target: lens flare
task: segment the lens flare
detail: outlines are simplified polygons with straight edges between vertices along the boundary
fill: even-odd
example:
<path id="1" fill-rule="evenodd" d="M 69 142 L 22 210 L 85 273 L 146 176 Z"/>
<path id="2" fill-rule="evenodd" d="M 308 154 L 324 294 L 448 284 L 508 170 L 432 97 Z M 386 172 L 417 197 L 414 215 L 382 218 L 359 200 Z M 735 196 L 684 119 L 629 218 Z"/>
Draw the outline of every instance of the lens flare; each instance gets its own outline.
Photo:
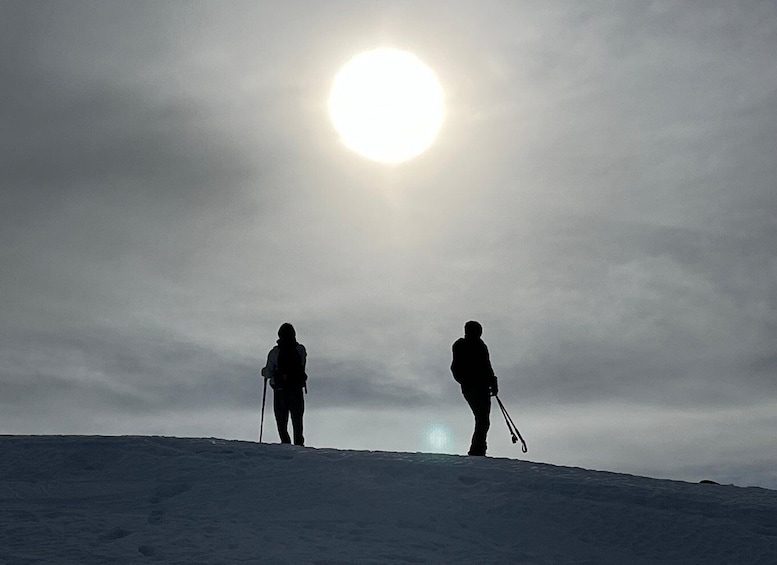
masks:
<path id="1" fill-rule="evenodd" d="M 433 452 L 446 452 L 452 444 L 452 435 L 450 429 L 445 424 L 435 423 L 427 426 L 424 431 L 423 435 L 424 443 L 424 449 Z"/>

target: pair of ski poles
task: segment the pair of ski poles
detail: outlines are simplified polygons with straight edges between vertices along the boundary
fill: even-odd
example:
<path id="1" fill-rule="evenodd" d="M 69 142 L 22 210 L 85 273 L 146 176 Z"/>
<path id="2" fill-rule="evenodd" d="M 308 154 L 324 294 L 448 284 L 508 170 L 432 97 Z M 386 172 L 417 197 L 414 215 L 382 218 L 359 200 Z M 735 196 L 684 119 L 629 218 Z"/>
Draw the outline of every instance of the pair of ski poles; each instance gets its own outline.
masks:
<path id="1" fill-rule="evenodd" d="M 504 405 L 497 395 L 494 395 L 504 418 L 509 431 L 510 431 L 513 444 L 517 443 L 520 439 L 522 452 L 527 454 L 528 450 L 527 445 L 506 409 Z"/>

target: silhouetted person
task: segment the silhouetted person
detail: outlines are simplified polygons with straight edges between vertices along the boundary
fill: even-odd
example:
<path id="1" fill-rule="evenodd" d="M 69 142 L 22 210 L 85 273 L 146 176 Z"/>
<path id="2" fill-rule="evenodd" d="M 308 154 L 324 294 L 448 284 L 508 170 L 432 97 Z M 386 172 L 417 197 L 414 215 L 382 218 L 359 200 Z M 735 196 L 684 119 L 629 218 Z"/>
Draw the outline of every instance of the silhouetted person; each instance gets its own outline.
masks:
<path id="1" fill-rule="evenodd" d="M 454 378 L 461 386 L 462 393 L 473 413 L 475 420 L 475 426 L 468 455 L 485 456 L 487 447 L 486 439 L 490 424 L 491 396 L 498 393 L 497 379 L 491 365 L 488 348 L 481 338 L 482 332 L 482 327 L 477 321 L 468 321 L 464 327 L 464 337 L 457 340 L 452 347 L 452 360 L 451 369 Z"/>
<path id="2" fill-rule="evenodd" d="M 267 363 L 262 375 L 270 379 L 270 384 L 274 391 L 274 412 L 281 443 L 292 443 L 288 431 L 288 421 L 290 415 L 293 429 L 293 439 L 295 445 L 304 445 L 303 426 L 304 398 L 307 376 L 305 372 L 306 360 L 306 348 L 296 340 L 296 331 L 290 323 L 284 323 L 279 327 L 277 345 L 272 348 L 268 355 Z"/>

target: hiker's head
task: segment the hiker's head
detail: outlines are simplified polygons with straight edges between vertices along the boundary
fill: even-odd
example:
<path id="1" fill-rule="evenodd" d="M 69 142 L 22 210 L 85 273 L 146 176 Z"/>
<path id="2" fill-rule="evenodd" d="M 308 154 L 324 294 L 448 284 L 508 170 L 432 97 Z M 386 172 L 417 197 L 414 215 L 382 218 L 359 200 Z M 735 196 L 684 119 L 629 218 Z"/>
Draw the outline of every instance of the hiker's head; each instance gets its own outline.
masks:
<path id="1" fill-rule="evenodd" d="M 281 325 L 278 331 L 278 337 L 282 340 L 296 340 L 296 332 L 292 324 L 286 322 Z"/>
<path id="2" fill-rule="evenodd" d="M 465 337 L 478 338 L 482 335 L 482 328 L 481 324 L 476 321 L 468 321 L 464 326 Z"/>

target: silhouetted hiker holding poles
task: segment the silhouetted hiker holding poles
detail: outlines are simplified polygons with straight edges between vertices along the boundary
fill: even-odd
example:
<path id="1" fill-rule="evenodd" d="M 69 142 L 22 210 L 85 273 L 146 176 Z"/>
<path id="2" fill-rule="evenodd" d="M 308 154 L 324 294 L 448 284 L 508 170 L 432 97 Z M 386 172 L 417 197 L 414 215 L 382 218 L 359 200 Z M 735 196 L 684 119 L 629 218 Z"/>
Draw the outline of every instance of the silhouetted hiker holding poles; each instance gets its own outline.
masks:
<path id="1" fill-rule="evenodd" d="M 307 391 L 306 386 L 307 376 L 305 372 L 306 360 L 306 348 L 296 340 L 296 331 L 290 323 L 284 323 L 279 327 L 277 345 L 272 348 L 268 355 L 266 366 L 261 372 L 265 379 L 265 394 L 267 379 L 274 391 L 274 401 L 273 406 L 279 435 L 282 443 L 292 443 L 288 431 L 288 420 L 291 415 L 294 444 L 304 446 L 303 425 L 304 403 L 304 395 Z M 260 427 L 260 443 L 262 432 L 265 396 L 263 396 L 262 415 L 262 423 Z"/>
<path id="2" fill-rule="evenodd" d="M 451 368 L 454 378 L 461 386 L 462 393 L 473 413 L 475 420 L 475 427 L 468 455 L 485 456 L 487 447 L 486 439 L 490 424 L 491 395 L 495 397 L 507 425 L 513 443 L 521 442 L 522 453 L 528 453 L 527 445 L 498 396 L 498 383 L 491 364 L 487 346 L 481 338 L 483 326 L 475 321 L 469 321 L 464 325 L 465 336 L 457 340 L 452 346 L 453 359 Z"/>
<path id="3" fill-rule="evenodd" d="M 477 321 L 468 321 L 464 327 L 464 337 L 457 340 L 452 347 L 452 353 L 453 357 L 451 367 L 454 379 L 461 385 L 462 394 L 472 410 L 475 420 L 475 426 L 468 455 L 485 456 L 487 447 L 486 439 L 490 424 L 491 396 L 498 394 L 498 383 L 491 364 L 487 347 L 481 338 L 482 332 L 482 327 Z"/>

